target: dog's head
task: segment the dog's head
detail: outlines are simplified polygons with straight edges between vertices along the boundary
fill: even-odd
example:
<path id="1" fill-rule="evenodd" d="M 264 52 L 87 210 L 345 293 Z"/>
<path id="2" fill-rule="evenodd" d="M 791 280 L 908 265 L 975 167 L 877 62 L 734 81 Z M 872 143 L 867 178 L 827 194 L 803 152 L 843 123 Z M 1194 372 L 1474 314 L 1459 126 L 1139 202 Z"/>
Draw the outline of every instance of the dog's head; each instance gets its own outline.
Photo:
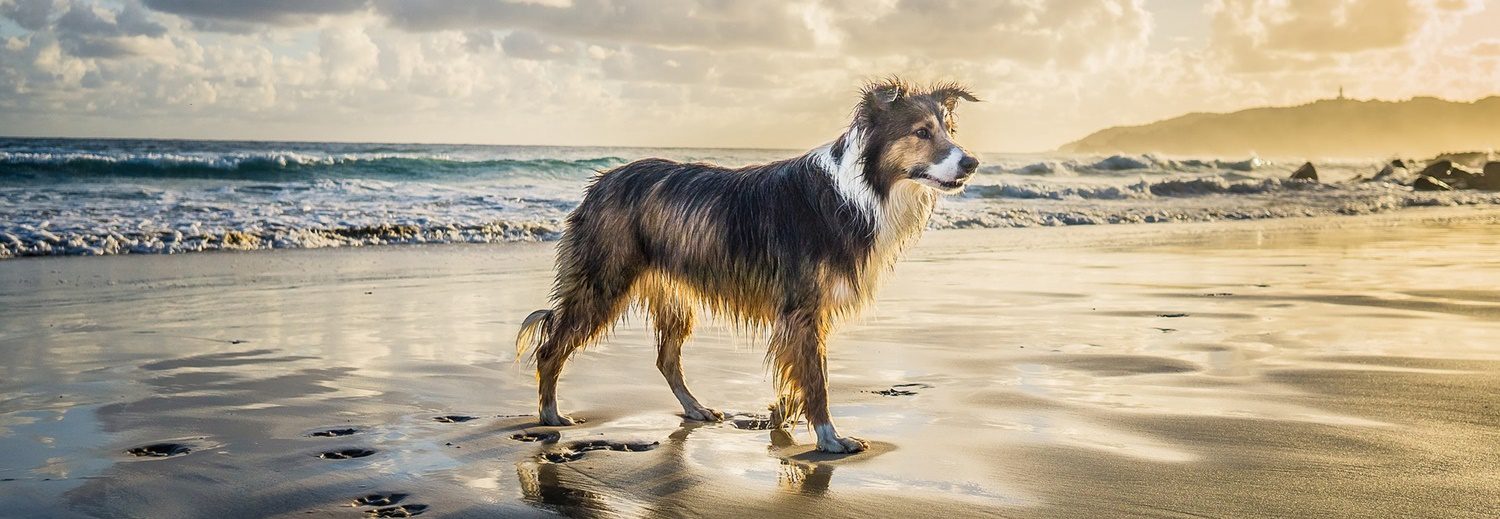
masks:
<path id="1" fill-rule="evenodd" d="M 951 194 L 961 191 L 967 181 L 978 169 L 978 159 L 954 141 L 956 137 L 954 109 L 959 100 L 978 101 L 967 89 L 955 84 L 942 84 L 918 91 L 897 78 L 868 85 L 862 92 L 862 98 L 856 110 L 855 123 L 866 138 L 864 150 L 865 176 L 872 186 L 885 192 L 900 182 L 914 182 L 943 193 Z"/>

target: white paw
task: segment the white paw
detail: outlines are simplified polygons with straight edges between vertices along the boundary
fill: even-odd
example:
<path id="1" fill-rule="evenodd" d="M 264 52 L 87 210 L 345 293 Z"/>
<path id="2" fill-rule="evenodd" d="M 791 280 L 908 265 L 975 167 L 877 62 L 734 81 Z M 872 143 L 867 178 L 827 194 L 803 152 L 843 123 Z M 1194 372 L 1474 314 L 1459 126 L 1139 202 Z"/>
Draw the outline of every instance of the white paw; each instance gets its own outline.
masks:
<path id="1" fill-rule="evenodd" d="M 855 453 L 863 451 L 868 448 L 868 444 L 863 440 L 852 437 L 836 437 L 831 441 L 818 440 L 817 450 L 830 453 Z"/>
<path id="2" fill-rule="evenodd" d="M 556 415 L 550 416 L 542 415 L 540 421 L 542 425 L 553 426 L 570 426 L 575 424 L 575 421 L 570 417 L 563 415 Z"/>
<path id="3" fill-rule="evenodd" d="M 721 422 L 724 418 L 723 412 L 700 406 L 692 409 L 685 409 L 684 415 L 687 419 L 691 420 L 709 422 Z"/>

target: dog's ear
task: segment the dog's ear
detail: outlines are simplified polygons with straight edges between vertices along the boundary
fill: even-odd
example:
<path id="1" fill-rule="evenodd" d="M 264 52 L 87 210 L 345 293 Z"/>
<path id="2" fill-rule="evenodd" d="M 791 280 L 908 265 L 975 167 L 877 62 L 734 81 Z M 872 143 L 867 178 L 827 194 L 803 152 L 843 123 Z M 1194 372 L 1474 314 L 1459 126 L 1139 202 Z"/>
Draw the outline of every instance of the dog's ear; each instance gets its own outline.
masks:
<path id="1" fill-rule="evenodd" d="M 934 89 L 931 94 L 947 111 L 951 113 L 959 100 L 963 100 L 971 102 L 977 102 L 981 101 L 961 85 L 953 84 L 946 84 Z"/>
<path id="2" fill-rule="evenodd" d="M 906 96 L 909 90 L 908 86 L 899 79 L 893 78 L 869 84 L 862 90 L 862 107 L 864 112 L 870 114 L 879 113 L 896 101 Z"/>

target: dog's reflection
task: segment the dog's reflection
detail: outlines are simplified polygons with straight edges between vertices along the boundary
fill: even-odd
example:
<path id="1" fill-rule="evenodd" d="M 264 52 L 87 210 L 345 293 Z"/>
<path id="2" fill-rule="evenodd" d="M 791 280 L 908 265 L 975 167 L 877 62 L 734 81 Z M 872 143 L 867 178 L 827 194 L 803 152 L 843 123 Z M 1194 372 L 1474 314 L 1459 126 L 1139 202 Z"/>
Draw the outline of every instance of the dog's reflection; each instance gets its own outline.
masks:
<path id="1" fill-rule="evenodd" d="M 824 495 L 829 489 L 834 469 L 833 465 L 817 463 L 808 463 L 785 458 L 781 458 L 780 463 L 778 481 L 779 486 L 786 490 L 811 495 Z M 789 431 L 783 428 L 770 431 L 771 441 L 770 449 L 782 449 L 795 446 L 796 442 Z"/>
<path id="2" fill-rule="evenodd" d="M 605 468 L 594 466 L 573 465 L 580 462 L 552 463 L 529 460 L 516 464 L 519 484 L 524 500 L 536 507 L 576 517 L 609 517 L 651 515 L 681 508 L 685 510 L 693 506 L 692 492 L 702 483 L 702 479 L 689 464 L 684 446 L 688 437 L 696 430 L 707 425 L 700 422 L 686 422 L 652 452 L 653 462 L 646 466 Z M 834 467 L 825 463 L 815 463 L 782 458 L 777 469 L 778 488 L 794 494 L 820 496 L 826 494 L 831 484 Z M 798 445 L 791 433 L 785 429 L 770 430 L 770 442 L 766 449 L 773 452 Z"/>

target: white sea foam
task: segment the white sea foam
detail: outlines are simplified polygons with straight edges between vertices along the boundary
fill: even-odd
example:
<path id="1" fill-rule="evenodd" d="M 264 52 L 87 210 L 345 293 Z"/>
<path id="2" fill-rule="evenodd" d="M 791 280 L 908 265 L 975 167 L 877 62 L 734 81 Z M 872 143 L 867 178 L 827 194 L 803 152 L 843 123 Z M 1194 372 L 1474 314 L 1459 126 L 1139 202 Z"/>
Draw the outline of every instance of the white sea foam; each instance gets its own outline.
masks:
<path id="1" fill-rule="evenodd" d="M 189 252 L 211 250 L 336 247 L 392 244 L 548 240 L 560 237 L 563 217 L 579 202 L 583 187 L 595 172 L 648 156 L 739 165 L 776 160 L 798 153 L 786 151 L 505 147 L 405 145 L 0 139 L 0 257 Z M 1395 183 L 1354 181 L 1375 174 L 1388 160 L 1318 164 L 1323 184 L 1285 181 L 1290 167 L 1257 159 L 1168 159 L 1152 156 L 1077 157 L 1034 155 L 985 155 L 982 168 L 964 194 L 940 202 L 931 225 L 935 228 L 1000 227 L 1217 220 L 1379 212 L 1413 206 L 1498 203 L 1500 195 L 1476 192 L 1425 193 Z"/>

